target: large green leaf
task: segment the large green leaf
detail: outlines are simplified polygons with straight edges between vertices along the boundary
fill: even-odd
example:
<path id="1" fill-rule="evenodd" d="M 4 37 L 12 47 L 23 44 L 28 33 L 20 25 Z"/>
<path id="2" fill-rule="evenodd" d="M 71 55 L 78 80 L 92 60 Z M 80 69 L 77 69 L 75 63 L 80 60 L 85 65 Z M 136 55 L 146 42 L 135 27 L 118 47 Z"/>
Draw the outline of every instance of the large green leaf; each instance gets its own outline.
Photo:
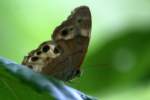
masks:
<path id="1" fill-rule="evenodd" d="M 52 78 L 49 78 L 49 80 L 45 77 L 39 74 L 34 72 L 26 67 L 22 65 L 17 64 L 7 59 L 0 57 L 0 97 L 3 100 L 49 100 L 53 99 L 62 100 L 95 100 L 94 98 L 86 95 L 77 90 L 67 86 L 62 82 L 56 80 Z M 8 70 L 5 70 L 6 69 Z"/>

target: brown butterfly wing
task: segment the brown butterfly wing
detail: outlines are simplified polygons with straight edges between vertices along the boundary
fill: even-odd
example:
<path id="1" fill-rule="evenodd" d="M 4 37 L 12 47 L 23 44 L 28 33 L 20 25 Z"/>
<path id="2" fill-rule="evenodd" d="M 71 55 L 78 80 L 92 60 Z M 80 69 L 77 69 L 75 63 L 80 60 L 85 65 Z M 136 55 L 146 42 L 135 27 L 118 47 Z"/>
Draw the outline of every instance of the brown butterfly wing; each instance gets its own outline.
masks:
<path id="1" fill-rule="evenodd" d="M 54 61 L 49 63 L 46 67 L 43 68 L 43 73 L 44 73 L 55 76 L 56 78 L 66 81 L 73 79 L 74 77 L 79 75 L 80 73 L 80 66 L 82 62 L 86 52 L 87 48 L 88 40 L 89 42 L 88 38 L 84 38 L 80 37 L 79 38 L 80 41 L 77 42 L 83 42 L 78 44 L 80 45 L 74 45 L 77 43 L 76 39 L 71 39 L 67 41 L 62 41 L 64 40 L 57 41 L 57 42 L 61 49 L 62 47 L 63 49 L 63 53 L 61 55 L 54 59 Z"/>
<path id="2" fill-rule="evenodd" d="M 68 18 L 68 19 L 55 29 L 52 36 L 52 41 L 47 41 L 43 43 L 36 49 L 30 52 L 27 57 L 25 57 L 22 63 L 22 64 L 26 65 L 30 68 L 37 72 L 41 72 L 45 74 L 47 74 L 64 81 L 67 81 L 72 79 L 80 73 L 80 66 L 83 60 L 88 47 L 90 37 L 91 25 L 91 16 L 89 8 L 85 6 L 81 6 L 83 7 L 76 8 Z"/>
<path id="3" fill-rule="evenodd" d="M 62 49 L 63 53 L 58 57 L 53 61 L 55 62 L 48 64 L 50 65 L 54 65 L 51 67 L 48 66 L 43 68 L 43 71 L 47 73 L 55 75 L 55 77 L 66 81 L 71 79 L 80 74 L 80 67 L 82 63 L 88 47 L 89 43 L 90 34 L 91 28 L 91 15 L 88 7 L 84 6 L 78 8 L 76 8 L 68 18 L 68 19 L 55 29 L 52 37 L 58 46 Z"/>
<path id="4" fill-rule="evenodd" d="M 63 39 L 67 40 L 75 37 L 74 36 L 74 35 L 78 35 L 80 33 L 85 36 L 90 37 L 91 29 L 91 14 L 89 8 L 86 6 L 82 6 L 77 8 L 71 13 L 71 14 L 66 21 L 65 21 L 59 26 L 54 30 L 52 37 L 54 40 L 58 40 Z M 73 36 L 72 34 L 65 37 L 65 35 L 68 33 L 66 32 L 71 33 L 73 33 Z M 83 33 L 80 32 L 83 31 Z"/>

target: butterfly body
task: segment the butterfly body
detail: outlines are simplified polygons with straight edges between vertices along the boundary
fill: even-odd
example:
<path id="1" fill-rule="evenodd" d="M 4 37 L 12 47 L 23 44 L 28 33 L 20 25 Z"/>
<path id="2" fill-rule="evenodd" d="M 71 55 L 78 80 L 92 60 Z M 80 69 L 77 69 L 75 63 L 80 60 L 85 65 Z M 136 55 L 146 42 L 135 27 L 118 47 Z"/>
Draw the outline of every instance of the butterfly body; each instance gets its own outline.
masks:
<path id="1" fill-rule="evenodd" d="M 50 41 L 43 42 L 38 48 L 30 52 L 27 57 L 25 57 L 22 63 L 37 72 L 40 72 L 44 74 L 50 75 L 58 79 L 65 81 L 71 80 L 72 79 L 80 74 L 80 67 L 82 63 L 88 47 L 90 38 L 91 24 L 91 15 L 88 7 L 84 6 L 82 6 L 80 7 L 75 9 L 66 21 L 65 21 L 59 26 L 55 29 L 52 36 L 52 40 Z"/>

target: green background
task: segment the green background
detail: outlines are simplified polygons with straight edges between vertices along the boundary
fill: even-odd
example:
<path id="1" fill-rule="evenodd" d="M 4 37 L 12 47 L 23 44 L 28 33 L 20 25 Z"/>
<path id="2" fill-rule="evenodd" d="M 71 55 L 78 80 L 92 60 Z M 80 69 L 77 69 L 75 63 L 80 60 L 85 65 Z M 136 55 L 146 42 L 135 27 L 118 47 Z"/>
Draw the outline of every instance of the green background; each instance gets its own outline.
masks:
<path id="1" fill-rule="evenodd" d="M 42 42 L 51 39 L 51 34 L 56 26 L 57 26 L 64 20 L 65 20 L 72 10 L 77 7 L 81 5 L 86 5 L 90 8 L 92 15 L 92 32 L 90 44 L 88 52 L 83 64 L 82 65 L 83 75 L 80 77 L 67 84 L 73 87 L 91 95 L 101 98 L 103 100 L 150 100 L 150 86 L 149 82 L 150 78 L 150 11 L 150 2 L 146 0 L 136 0 L 138 1 L 130 0 L 102 0 L 37 0 L 0 0 L 0 55 L 8 58 L 20 63 L 25 55 L 30 51 L 38 46 Z"/>

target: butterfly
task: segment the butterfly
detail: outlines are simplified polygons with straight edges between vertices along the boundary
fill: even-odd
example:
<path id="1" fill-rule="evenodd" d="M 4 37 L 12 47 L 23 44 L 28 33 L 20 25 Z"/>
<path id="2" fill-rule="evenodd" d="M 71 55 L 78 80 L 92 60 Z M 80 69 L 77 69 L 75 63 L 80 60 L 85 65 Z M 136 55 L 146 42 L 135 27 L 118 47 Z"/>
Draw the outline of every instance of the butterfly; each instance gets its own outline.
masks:
<path id="1" fill-rule="evenodd" d="M 81 72 L 81 68 L 80 67 L 83 61 L 88 48 L 91 32 L 91 23 L 92 25 L 91 18 L 91 14 L 90 9 L 86 6 L 81 6 L 76 8 L 71 12 L 70 16 L 57 27 L 55 29 L 53 32 L 51 40 L 46 41 L 39 45 L 37 49 L 33 50 L 26 56 L 24 58 L 22 62 L 23 65 L 25 65 L 33 70 L 33 71 L 42 73 L 46 75 L 49 75 L 53 77 L 63 81 L 67 81 L 71 80 L 77 76 L 79 76 Z"/>

